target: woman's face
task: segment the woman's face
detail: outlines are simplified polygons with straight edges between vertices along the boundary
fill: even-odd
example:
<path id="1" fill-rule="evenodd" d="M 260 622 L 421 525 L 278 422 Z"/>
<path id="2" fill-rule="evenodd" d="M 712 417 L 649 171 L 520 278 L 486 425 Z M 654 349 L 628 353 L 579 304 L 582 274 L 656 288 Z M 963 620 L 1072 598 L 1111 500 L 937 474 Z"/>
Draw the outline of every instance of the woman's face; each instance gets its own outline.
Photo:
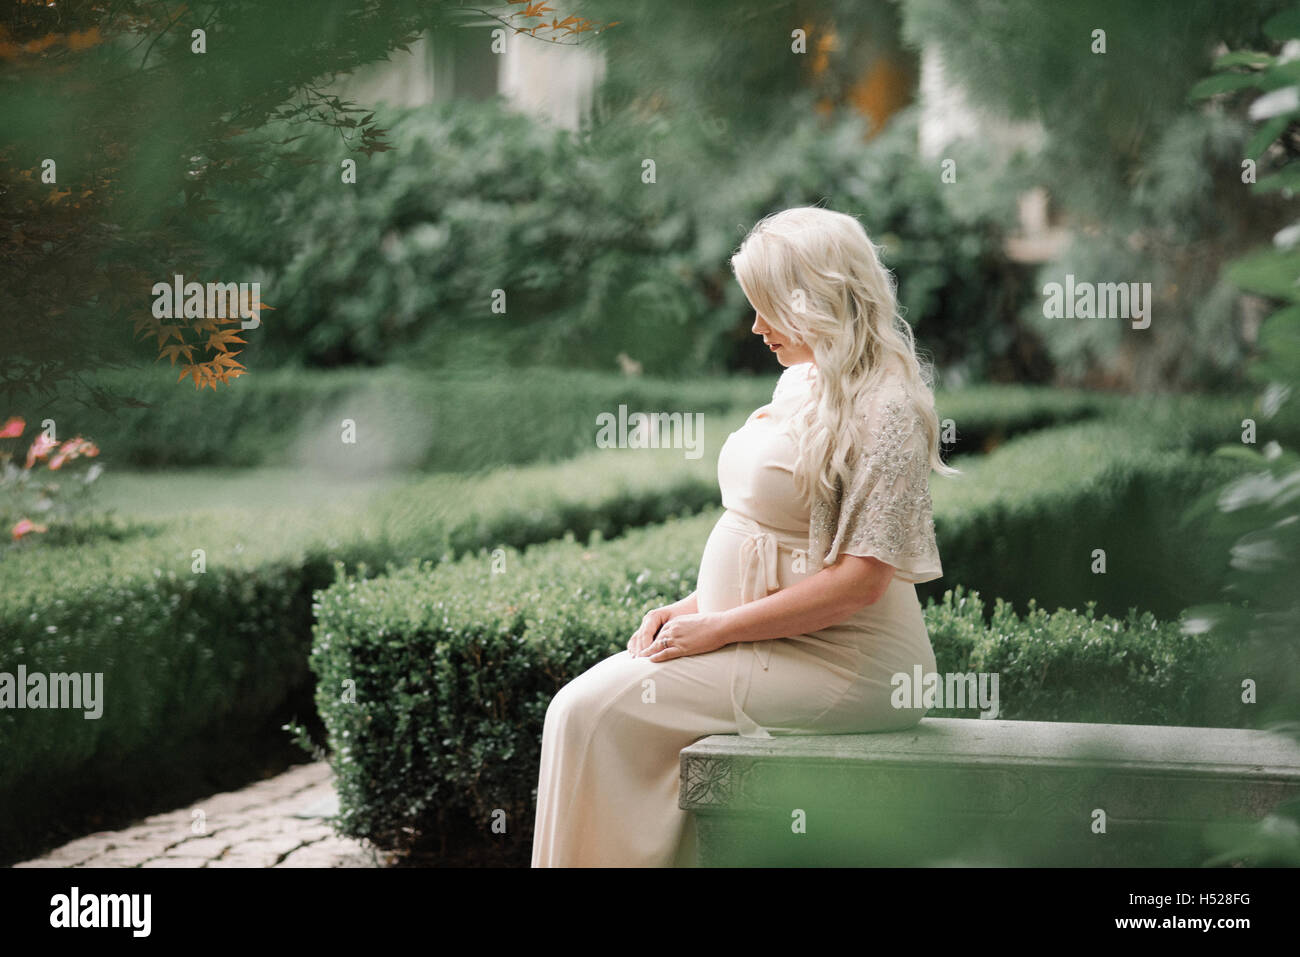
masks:
<path id="1" fill-rule="evenodd" d="M 779 333 L 756 312 L 752 332 L 762 337 L 765 343 L 776 356 L 782 366 L 787 367 L 813 361 L 814 356 L 810 346 L 802 343 L 797 344 Z"/>

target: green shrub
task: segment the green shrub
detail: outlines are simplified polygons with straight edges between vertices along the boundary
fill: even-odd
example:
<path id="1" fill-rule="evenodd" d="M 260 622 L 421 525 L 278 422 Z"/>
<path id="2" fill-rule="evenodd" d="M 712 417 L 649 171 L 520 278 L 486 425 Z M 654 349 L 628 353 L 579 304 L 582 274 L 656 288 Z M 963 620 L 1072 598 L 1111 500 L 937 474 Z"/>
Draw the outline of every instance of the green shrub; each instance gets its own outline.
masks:
<path id="1" fill-rule="evenodd" d="M 756 136 L 710 138 L 694 126 L 614 117 L 578 138 L 490 101 L 391 111 L 384 121 L 396 148 L 363 161 L 356 186 L 340 185 L 336 162 L 305 171 L 294 167 L 221 196 L 222 221 L 205 224 L 203 239 L 226 260 L 222 271 L 261 280 L 265 301 L 276 309 L 247 343 L 247 356 L 315 365 L 376 364 L 416 355 L 431 365 L 470 360 L 561 364 L 610 370 L 620 351 L 645 364 L 647 372 L 680 377 L 766 363 L 769 358 L 745 332 L 751 312 L 726 263 L 749 225 L 782 207 L 819 203 L 860 216 L 899 276 L 901 304 L 943 366 L 960 361 L 972 377 L 983 372 L 990 354 L 1013 353 L 1014 338 L 1001 328 L 1014 313 L 997 226 L 985 216 L 955 216 L 939 178 L 915 163 L 915 113 L 897 116 L 880 136 L 868 138 L 866 120 L 852 112 L 826 117 L 795 103 Z M 336 155 L 330 131 L 314 131 L 304 141 L 315 156 Z M 658 176 L 650 188 L 641 179 L 643 157 L 654 157 Z M 492 309 L 497 288 L 506 294 L 504 314 Z"/>
<path id="2" fill-rule="evenodd" d="M 61 435 L 78 432 L 95 438 L 107 468 L 299 466 L 327 469 L 340 475 L 412 469 L 464 472 L 504 465 L 563 460 L 594 447 L 595 415 L 626 405 L 629 411 L 701 412 L 708 431 L 721 415 L 747 413 L 770 400 L 776 376 L 698 377 L 684 381 L 554 368 L 440 371 L 390 367 L 380 370 L 260 370 L 213 394 L 177 384 L 164 367 L 141 379 L 138 373 L 104 373 L 97 384 L 132 394 L 148 406 L 108 411 L 65 402 L 20 411 L 32 422 L 54 417 Z M 985 452 L 1023 433 L 1086 419 L 1109 417 L 1158 433 L 1157 444 L 1209 451 L 1226 442 L 1240 440 L 1242 418 L 1257 419 L 1261 446 L 1271 439 L 1300 441 L 1300 415 L 1286 408 L 1278 418 L 1264 419 L 1247 395 L 1128 397 L 1045 386 L 971 386 L 937 393 L 939 417 L 954 421 L 957 441 L 947 453 Z M 346 446 L 339 439 L 345 417 L 357 421 L 358 443 Z"/>
<path id="3" fill-rule="evenodd" d="M 951 421 L 956 433 L 956 442 L 943 442 L 945 455 L 989 452 L 1014 436 L 1029 432 L 1102 416 L 1111 410 L 1111 397 L 1094 392 L 1021 385 L 976 385 L 950 391 L 939 390 L 935 397 L 936 411 L 941 423 Z"/>
<path id="4" fill-rule="evenodd" d="M 1240 702 L 1240 679 L 1232 669 L 1233 649 L 1225 642 L 1184 635 L 1177 620 L 1163 622 L 1150 613 L 1131 609 L 1122 617 L 1097 616 L 1093 602 L 1082 609 L 1049 613 L 1031 600 L 1028 611 L 1020 617 L 1011 605 L 999 598 L 989 610 L 976 592 L 957 586 L 926 606 L 926 621 L 940 672 L 999 674 L 999 717 L 1009 719 L 1222 727 L 1256 726 L 1253 710 Z M 935 708 L 932 716 L 972 717 L 977 711 Z"/>
<path id="5" fill-rule="evenodd" d="M 443 835 L 496 808 L 507 810 L 509 834 L 530 826 L 539 732 L 550 697 L 565 681 L 611 653 L 620 634 L 624 642 L 651 602 L 685 596 L 694 586 L 700 548 L 715 515 L 632 533 L 620 540 L 590 547 L 566 541 L 505 554 L 503 571 L 493 574 L 494 558 L 486 553 L 437 567 L 412 565 L 372 580 L 343 579 L 317 596 L 312 665 L 317 677 L 317 708 L 330 733 L 345 833 L 376 835 L 394 845 L 416 820 L 434 820 Z"/>
<path id="6" fill-rule="evenodd" d="M 162 368 L 142 379 L 137 373 L 100 374 L 97 385 L 132 395 L 148 405 L 108 411 L 64 401 L 27 411 L 30 422 L 54 417 L 61 435 L 81 431 L 99 442 L 106 467 L 159 467 L 292 465 L 325 468 L 344 474 L 412 470 L 469 472 L 501 465 L 563 460 L 595 447 L 596 415 L 626 405 L 629 411 L 704 413 L 706 430 L 719 415 L 742 409 L 746 413 L 770 400 L 777 376 L 697 378 L 686 382 L 557 368 L 437 371 L 391 367 L 380 370 L 258 370 L 215 392 L 199 393 Z M 340 441 L 343 419 L 356 421 L 356 444 Z"/>
<path id="7" fill-rule="evenodd" d="M 484 553 L 439 566 L 411 565 L 367 581 L 343 575 L 317 596 L 312 665 L 317 678 L 317 707 L 329 733 L 341 802 L 340 831 L 391 846 L 407 844 L 417 835 L 453 841 L 508 843 L 522 856 L 532 826 L 541 731 L 548 701 L 560 687 L 603 658 L 622 649 L 646 609 L 688 594 L 694 584 L 700 553 L 716 513 L 631 533 L 616 542 L 558 542 L 506 553 L 503 563 Z M 998 601 L 988 626 L 978 596 L 957 590 L 925 609 L 936 647 L 939 670 L 1000 671 L 1004 717 L 1183 723 L 1248 719 L 1243 714 L 1204 707 L 1219 648 L 1199 639 L 1176 636 L 1176 627 L 1136 613 L 1120 621 L 1072 611 L 1045 612 L 1034 607 L 1022 621 L 1007 604 Z M 507 837 L 494 836 L 490 826 L 496 809 L 507 811 Z"/>
<path id="8" fill-rule="evenodd" d="M 1122 614 L 1132 606 L 1169 618 L 1212 584 L 1226 559 L 1221 553 L 1205 549 L 1202 530 L 1183 520 L 1182 508 L 1206 490 L 1243 469 L 1241 462 L 1198 455 L 1161 443 L 1178 437 L 1111 420 L 1077 424 L 1022 437 L 983 457 L 957 459 L 962 476 L 932 479 L 938 544 L 945 573 L 943 580 L 918 587 L 922 597 L 935 597 L 954 582 L 1006 599 L 1023 611 L 1032 598 L 1047 606 L 1082 607 L 1091 600 L 1105 613 Z M 1096 564 L 1098 549 L 1104 551 L 1105 572 Z"/>

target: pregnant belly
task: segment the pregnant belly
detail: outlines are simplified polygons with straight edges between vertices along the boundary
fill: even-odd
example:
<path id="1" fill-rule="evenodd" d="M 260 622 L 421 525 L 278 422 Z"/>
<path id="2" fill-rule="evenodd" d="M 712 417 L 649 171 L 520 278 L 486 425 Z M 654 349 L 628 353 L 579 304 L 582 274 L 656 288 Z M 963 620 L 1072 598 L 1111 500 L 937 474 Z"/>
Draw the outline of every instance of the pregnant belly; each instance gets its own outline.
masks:
<path id="1" fill-rule="evenodd" d="M 767 594 L 766 584 L 773 579 L 779 590 L 810 576 L 804 542 L 798 536 L 761 526 L 730 510 L 719 519 L 709 537 L 702 556 L 697 585 L 697 600 L 700 613 L 712 613 L 728 610 Z M 933 654 L 914 586 L 896 577 L 877 602 L 858 611 L 844 621 L 812 634 L 811 638 L 836 645 L 851 645 L 891 672 L 911 669 L 912 663 L 924 660 L 928 670 L 933 670 Z M 767 550 L 760 546 L 763 534 L 771 537 Z M 767 574 L 768 567 L 775 570 L 770 579 Z M 807 641 L 810 636 L 798 636 L 798 640 Z"/>
<path id="2" fill-rule="evenodd" d="M 734 512 L 726 511 L 712 530 L 702 555 L 697 588 L 698 608 L 703 613 L 725 611 L 767 593 L 767 585 L 772 582 L 779 588 L 785 588 L 808 575 L 802 549 L 806 547 L 806 539 L 759 525 Z M 745 593 L 747 583 L 751 594 L 747 597 Z"/>

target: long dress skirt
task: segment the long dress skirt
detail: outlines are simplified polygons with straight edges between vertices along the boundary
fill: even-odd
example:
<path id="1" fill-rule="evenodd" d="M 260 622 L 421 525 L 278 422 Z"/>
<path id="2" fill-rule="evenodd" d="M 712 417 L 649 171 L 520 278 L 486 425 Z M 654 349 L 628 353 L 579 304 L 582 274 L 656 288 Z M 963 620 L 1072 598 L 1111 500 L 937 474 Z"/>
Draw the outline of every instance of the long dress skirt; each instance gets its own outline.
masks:
<path id="1" fill-rule="evenodd" d="M 726 734 L 766 737 L 776 734 L 851 733 L 906 729 L 918 723 L 925 710 L 891 705 L 893 675 L 935 671 L 935 661 L 914 586 L 896 577 L 881 599 L 842 624 L 812 634 L 730 645 L 712 652 L 655 663 L 622 651 L 606 658 L 562 688 L 550 702 L 544 725 L 532 859 L 533 867 L 693 865 L 694 839 L 687 813 L 678 806 L 680 751 L 705 735 Z M 726 511 L 715 526 L 702 557 L 696 598 L 700 612 L 722 611 L 794 583 L 809 574 L 800 561 L 807 538 L 766 527 L 733 511 Z"/>

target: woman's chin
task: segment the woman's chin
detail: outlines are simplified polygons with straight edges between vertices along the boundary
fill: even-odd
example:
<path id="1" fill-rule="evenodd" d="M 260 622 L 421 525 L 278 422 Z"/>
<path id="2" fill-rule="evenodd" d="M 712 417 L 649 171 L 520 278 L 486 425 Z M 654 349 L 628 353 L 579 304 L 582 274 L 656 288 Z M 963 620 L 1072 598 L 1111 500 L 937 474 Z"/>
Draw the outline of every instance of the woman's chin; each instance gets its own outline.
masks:
<path id="1" fill-rule="evenodd" d="M 784 348 L 777 350 L 774 353 L 779 364 L 786 368 L 812 361 L 812 357 L 791 352 L 790 348 Z"/>

